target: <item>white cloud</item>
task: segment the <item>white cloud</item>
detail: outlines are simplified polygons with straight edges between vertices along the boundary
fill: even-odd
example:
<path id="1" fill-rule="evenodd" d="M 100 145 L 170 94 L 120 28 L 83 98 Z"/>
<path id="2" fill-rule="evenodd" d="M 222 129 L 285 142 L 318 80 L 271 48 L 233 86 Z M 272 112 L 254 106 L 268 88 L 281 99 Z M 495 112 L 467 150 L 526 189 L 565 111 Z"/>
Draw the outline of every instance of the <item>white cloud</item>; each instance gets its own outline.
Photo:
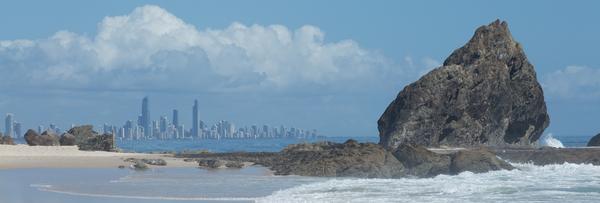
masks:
<path id="1" fill-rule="evenodd" d="M 236 22 L 223 29 L 212 29 L 200 30 L 159 7 L 149 5 L 136 8 L 129 15 L 106 17 L 99 23 L 97 36 L 89 37 L 67 31 L 59 31 L 47 39 L 0 41 L 0 73 L 3 79 L 0 83 L 4 87 L 84 88 L 106 90 L 192 90 L 197 91 L 253 89 L 268 88 L 282 88 L 325 85 L 332 86 L 355 85 L 381 82 L 381 77 L 392 79 L 403 74 L 401 69 L 392 67 L 387 59 L 378 53 L 363 49 L 354 41 L 325 42 L 325 34 L 318 27 L 306 25 L 292 31 L 283 25 L 244 25 Z"/>
<path id="2" fill-rule="evenodd" d="M 600 98 L 600 69 L 591 68 L 586 66 L 580 66 L 572 65 L 565 68 L 545 75 L 542 80 L 542 85 L 547 95 L 554 97 L 580 99 L 593 99 Z"/>

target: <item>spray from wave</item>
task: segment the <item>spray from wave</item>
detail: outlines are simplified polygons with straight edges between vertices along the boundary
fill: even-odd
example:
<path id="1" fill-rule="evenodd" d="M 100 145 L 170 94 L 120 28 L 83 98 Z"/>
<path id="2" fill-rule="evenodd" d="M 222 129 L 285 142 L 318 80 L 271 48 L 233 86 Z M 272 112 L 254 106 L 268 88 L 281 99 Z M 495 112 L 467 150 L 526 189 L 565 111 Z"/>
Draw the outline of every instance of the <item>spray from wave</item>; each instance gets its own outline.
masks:
<path id="1" fill-rule="evenodd" d="M 548 134 L 542 136 L 539 141 L 540 146 L 544 146 L 558 148 L 564 148 L 564 147 L 563 143 L 559 140 L 555 138 L 554 138 L 552 133 L 548 133 Z"/>

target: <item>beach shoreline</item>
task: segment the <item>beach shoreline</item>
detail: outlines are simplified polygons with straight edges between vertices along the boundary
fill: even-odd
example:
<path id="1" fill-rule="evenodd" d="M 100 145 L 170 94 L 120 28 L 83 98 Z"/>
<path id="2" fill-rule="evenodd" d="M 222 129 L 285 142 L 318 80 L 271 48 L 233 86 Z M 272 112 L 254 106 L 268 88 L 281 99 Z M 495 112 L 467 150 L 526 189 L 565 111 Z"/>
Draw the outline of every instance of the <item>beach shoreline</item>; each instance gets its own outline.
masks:
<path id="1" fill-rule="evenodd" d="M 125 153 L 119 152 L 91 151 L 81 151 L 75 146 L 31 146 L 20 144 L 18 145 L 0 145 L 0 169 L 37 168 L 116 168 L 120 166 L 128 167 L 133 163 L 124 161 L 128 158 L 149 159 L 162 159 L 167 162 L 167 166 L 161 166 L 149 165 L 150 168 L 179 167 L 197 167 L 197 163 L 193 162 L 185 162 L 182 158 L 177 158 L 170 154 Z"/>

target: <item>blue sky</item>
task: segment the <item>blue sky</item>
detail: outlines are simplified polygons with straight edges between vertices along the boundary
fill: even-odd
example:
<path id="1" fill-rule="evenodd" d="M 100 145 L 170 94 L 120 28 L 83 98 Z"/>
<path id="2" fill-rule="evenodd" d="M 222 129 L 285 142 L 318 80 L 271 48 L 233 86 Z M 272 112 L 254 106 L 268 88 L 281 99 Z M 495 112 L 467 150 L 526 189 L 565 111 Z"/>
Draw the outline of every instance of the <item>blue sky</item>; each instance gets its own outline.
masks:
<path id="1" fill-rule="evenodd" d="M 580 135 L 589 136 L 600 132 L 600 126 L 597 118 L 600 113 L 600 63 L 597 49 L 600 45 L 599 3 L 591 1 L 566 2 L 526 1 L 481 2 L 477 1 L 371 1 L 95 1 L 16 1 L 2 3 L 0 10 L 0 91 L 0 113 L 14 113 L 16 119 L 29 128 L 54 122 L 62 126 L 86 123 L 98 124 L 107 123 L 119 124 L 140 114 L 141 97 L 149 95 L 154 119 L 163 114 L 170 116 L 171 109 L 178 108 L 184 124 L 190 127 L 192 99 L 198 98 L 201 104 L 201 118 L 209 122 L 225 119 L 241 125 L 259 124 L 286 125 L 319 130 L 326 135 L 377 136 L 376 120 L 402 87 L 438 65 L 455 49 L 465 44 L 476 28 L 498 18 L 507 21 L 514 36 L 524 47 L 529 60 L 533 63 L 543 86 L 551 118 L 551 125 L 545 132 L 560 136 Z"/>

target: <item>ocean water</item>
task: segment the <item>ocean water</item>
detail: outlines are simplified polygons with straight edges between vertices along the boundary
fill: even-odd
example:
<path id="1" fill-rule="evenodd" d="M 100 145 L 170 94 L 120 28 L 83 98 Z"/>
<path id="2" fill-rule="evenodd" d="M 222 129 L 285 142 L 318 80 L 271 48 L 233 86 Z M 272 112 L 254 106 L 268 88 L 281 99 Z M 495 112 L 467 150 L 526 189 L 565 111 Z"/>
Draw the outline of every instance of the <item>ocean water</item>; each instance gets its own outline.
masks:
<path id="1" fill-rule="evenodd" d="M 378 142 L 379 138 L 375 136 L 364 136 L 360 137 L 329 137 L 309 139 L 296 139 L 292 138 L 286 139 L 279 138 L 269 139 L 223 139 L 219 140 L 213 139 L 191 139 L 169 140 L 117 140 L 117 146 L 125 151 L 144 152 L 172 152 L 195 151 L 200 151 L 204 150 L 212 152 L 234 152 L 238 151 L 251 152 L 258 152 L 262 151 L 267 152 L 276 152 L 281 150 L 289 144 L 308 143 L 323 141 L 344 142 L 349 139 L 354 139 L 360 142 Z"/>
<path id="2" fill-rule="evenodd" d="M 155 169 L 143 172 L 138 172 L 125 169 L 38 169 L 0 170 L 0 202 L 7 203 L 33 202 L 38 203 L 75 203 L 84 202 L 89 203 L 112 202 L 120 203 L 129 202 L 139 203 L 156 202 L 326 202 L 425 202 L 429 203 L 442 202 L 600 202 L 600 167 L 582 164 L 568 164 L 541 166 L 536 166 L 525 164 L 515 164 L 516 170 L 508 171 L 504 170 L 478 174 L 467 172 L 454 176 L 440 175 L 432 178 L 374 179 L 339 178 L 322 178 L 291 176 L 272 176 L 264 168 L 254 167 L 238 170 L 208 170 L 192 168 L 177 168 Z"/>

